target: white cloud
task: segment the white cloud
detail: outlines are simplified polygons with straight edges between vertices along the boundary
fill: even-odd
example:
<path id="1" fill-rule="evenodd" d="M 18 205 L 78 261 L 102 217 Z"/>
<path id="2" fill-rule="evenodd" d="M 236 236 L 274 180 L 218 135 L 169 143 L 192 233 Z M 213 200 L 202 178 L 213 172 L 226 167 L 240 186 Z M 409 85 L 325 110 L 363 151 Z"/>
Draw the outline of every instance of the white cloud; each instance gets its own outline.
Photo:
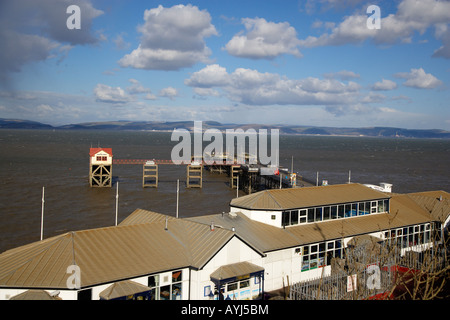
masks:
<path id="1" fill-rule="evenodd" d="M 381 19 L 381 29 L 368 29 L 366 23 L 369 16 L 364 12 L 356 13 L 346 17 L 342 22 L 332 29 L 330 33 L 325 33 L 319 36 L 310 36 L 300 41 L 301 45 L 307 47 L 312 47 L 332 45 L 358 44 L 370 39 L 377 44 L 392 44 L 398 42 L 408 43 L 412 41 L 412 36 L 418 31 L 421 35 L 430 27 L 443 28 L 442 25 L 447 25 L 450 21 L 450 2 L 446 1 L 428 0 L 403 0 L 398 6 L 396 13 L 387 15 Z M 434 56 L 450 58 L 450 41 L 446 40 L 447 38 L 440 36 L 443 40 L 443 46 L 434 53 Z M 439 39 L 439 33 L 435 34 Z"/>
<path id="2" fill-rule="evenodd" d="M 442 85 L 442 81 L 441 81 L 431 74 L 425 72 L 423 68 L 413 69 L 408 73 L 399 73 L 395 74 L 396 77 L 401 78 L 408 79 L 402 84 L 409 87 L 423 89 L 430 89 L 435 88 Z"/>
<path id="3" fill-rule="evenodd" d="M 382 80 L 382 81 L 377 82 L 372 86 L 372 90 L 380 91 L 384 91 L 396 89 L 397 87 L 397 83 L 391 80 L 383 79 Z"/>
<path id="4" fill-rule="evenodd" d="M 74 1 L 66 0 L 43 0 L 39 1 L 29 0 L 16 0 L 14 1 L 2 1 L 0 12 L 0 42 L 2 46 L 0 53 L 0 84 L 7 84 L 10 72 L 20 72 L 23 65 L 32 62 L 42 61 L 59 56 L 58 62 L 65 58 L 70 50 L 76 45 L 93 44 L 99 41 L 92 31 L 92 21 L 104 12 L 93 7 L 91 0 L 81 0 L 76 2 L 82 13 L 82 28 L 78 30 L 69 30 L 66 26 L 67 15 L 65 10 Z"/>
<path id="5" fill-rule="evenodd" d="M 272 59 L 282 54 L 291 54 L 297 57 L 303 57 L 298 48 L 299 43 L 296 30 L 286 22 L 277 23 L 269 22 L 262 18 L 251 19 L 246 18 L 241 20 L 247 30 L 245 34 L 240 33 L 236 35 L 226 44 L 225 48 L 228 53 L 234 56 L 255 59 Z"/>
<path id="6" fill-rule="evenodd" d="M 273 73 L 262 73 L 256 70 L 241 68 L 229 73 L 223 68 L 217 65 L 212 65 L 192 74 L 190 78 L 185 80 L 186 85 L 196 88 L 201 88 L 222 89 L 232 101 L 243 103 L 249 105 L 319 105 L 352 103 L 358 95 L 360 87 L 357 83 L 350 81 L 346 83 L 333 79 L 320 79 L 311 77 L 303 79 L 289 79 Z M 199 91 L 204 95 L 208 93 L 208 90 Z M 211 92 L 216 96 L 217 90 Z"/>
<path id="7" fill-rule="evenodd" d="M 113 87 L 103 84 L 97 84 L 97 85 L 94 89 L 94 93 L 97 101 L 109 103 L 126 103 L 132 101 L 134 99 L 121 88 L 119 87 Z"/>
<path id="8" fill-rule="evenodd" d="M 158 70 L 178 70 L 185 67 L 189 67 L 198 62 L 207 62 L 212 51 L 205 45 L 205 38 L 217 34 L 215 27 L 211 23 L 211 15 L 205 10 L 200 11 L 196 6 L 188 5 L 177 5 L 170 8 L 165 8 L 160 5 L 156 8 L 144 11 L 144 24 L 138 27 L 138 31 L 142 34 L 141 38 L 141 42 L 137 48 L 119 60 L 119 64 L 123 67 L 131 67 L 139 69 Z"/>
<path id="9" fill-rule="evenodd" d="M 178 90 L 172 87 L 168 87 L 160 90 L 158 94 L 160 97 L 164 97 L 168 98 L 172 100 L 176 97 L 178 96 Z"/>
<path id="10" fill-rule="evenodd" d="M 126 89 L 129 94 L 141 94 L 145 93 L 150 94 L 151 92 L 151 90 L 149 88 L 145 88 L 138 80 L 134 79 L 129 79 L 129 81 L 132 85 Z"/>

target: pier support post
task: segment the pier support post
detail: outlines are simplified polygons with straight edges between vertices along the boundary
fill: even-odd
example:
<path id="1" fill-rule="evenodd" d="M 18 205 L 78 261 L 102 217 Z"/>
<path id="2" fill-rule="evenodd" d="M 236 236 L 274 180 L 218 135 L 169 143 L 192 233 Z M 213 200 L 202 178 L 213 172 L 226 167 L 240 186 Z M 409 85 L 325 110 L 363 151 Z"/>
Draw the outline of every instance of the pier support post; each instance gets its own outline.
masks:
<path id="1" fill-rule="evenodd" d="M 149 187 L 153 187 L 157 188 L 158 186 L 158 165 L 153 162 L 155 161 L 147 161 L 143 166 L 143 180 L 142 184 L 143 188 Z"/>
<path id="2" fill-rule="evenodd" d="M 202 172 L 203 167 L 200 163 L 193 162 L 187 166 L 187 174 L 186 187 L 189 188 L 194 187 L 198 188 L 202 188 Z"/>
<path id="3" fill-rule="evenodd" d="M 232 189 L 233 189 L 237 188 L 238 178 L 241 172 L 241 166 L 239 165 L 231 165 L 230 170 L 230 184 Z"/>

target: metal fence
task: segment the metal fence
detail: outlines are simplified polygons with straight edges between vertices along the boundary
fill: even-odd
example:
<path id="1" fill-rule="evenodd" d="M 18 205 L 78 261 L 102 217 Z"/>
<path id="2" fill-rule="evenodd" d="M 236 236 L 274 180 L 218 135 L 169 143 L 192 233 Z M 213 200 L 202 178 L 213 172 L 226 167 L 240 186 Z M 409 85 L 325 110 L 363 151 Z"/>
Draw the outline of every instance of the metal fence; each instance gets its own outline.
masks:
<path id="1" fill-rule="evenodd" d="M 292 284 L 289 291 L 289 299 L 294 300 L 344 300 L 369 299 L 391 290 L 395 284 L 400 266 L 408 270 L 418 270 L 430 274 L 449 267 L 448 250 L 439 246 L 420 252 L 409 252 L 400 256 L 400 250 L 397 246 L 389 247 L 383 243 L 370 249 L 359 247 L 347 248 L 344 259 L 333 259 L 331 267 L 331 274 Z"/>

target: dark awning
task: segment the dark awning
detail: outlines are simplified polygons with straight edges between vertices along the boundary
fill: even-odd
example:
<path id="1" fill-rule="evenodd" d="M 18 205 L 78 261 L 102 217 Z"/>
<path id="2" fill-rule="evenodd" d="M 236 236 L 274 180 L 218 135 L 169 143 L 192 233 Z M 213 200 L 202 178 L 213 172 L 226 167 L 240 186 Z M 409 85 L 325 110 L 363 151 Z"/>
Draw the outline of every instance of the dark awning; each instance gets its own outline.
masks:
<path id="1" fill-rule="evenodd" d="M 232 281 L 247 278 L 253 276 L 251 275 L 259 274 L 264 271 L 264 268 L 256 265 L 249 262 L 240 262 L 237 263 L 226 265 L 219 268 L 210 275 L 211 280 L 214 282 L 222 282 L 226 280 Z"/>
<path id="2" fill-rule="evenodd" d="M 110 300 L 133 295 L 150 291 L 152 289 L 136 282 L 128 280 L 126 281 L 121 281 L 113 284 L 104 290 L 99 294 L 100 298 L 104 300 Z"/>

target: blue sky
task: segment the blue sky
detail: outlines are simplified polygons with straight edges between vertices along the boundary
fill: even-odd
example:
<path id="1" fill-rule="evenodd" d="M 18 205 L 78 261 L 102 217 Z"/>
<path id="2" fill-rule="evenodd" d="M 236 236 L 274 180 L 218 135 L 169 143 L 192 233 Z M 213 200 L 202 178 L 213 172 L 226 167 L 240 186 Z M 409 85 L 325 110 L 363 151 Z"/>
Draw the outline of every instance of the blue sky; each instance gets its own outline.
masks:
<path id="1" fill-rule="evenodd" d="M 95 121 L 130 120 L 161 121 L 194 120 L 214 120 L 224 123 L 250 123 L 353 127 L 390 126 L 409 128 L 450 130 L 450 1 L 425 0 L 377 1 L 344 0 L 294 1 L 248 0 L 206 1 L 38 0 L 8 0 L 0 3 L 0 117 L 35 120 L 54 125 Z M 79 5 L 81 29 L 68 29 L 66 23 L 71 14 L 66 13 L 67 6 Z M 370 4 L 380 8 L 380 29 L 369 29 L 367 23 L 374 13 L 366 13 Z"/>

